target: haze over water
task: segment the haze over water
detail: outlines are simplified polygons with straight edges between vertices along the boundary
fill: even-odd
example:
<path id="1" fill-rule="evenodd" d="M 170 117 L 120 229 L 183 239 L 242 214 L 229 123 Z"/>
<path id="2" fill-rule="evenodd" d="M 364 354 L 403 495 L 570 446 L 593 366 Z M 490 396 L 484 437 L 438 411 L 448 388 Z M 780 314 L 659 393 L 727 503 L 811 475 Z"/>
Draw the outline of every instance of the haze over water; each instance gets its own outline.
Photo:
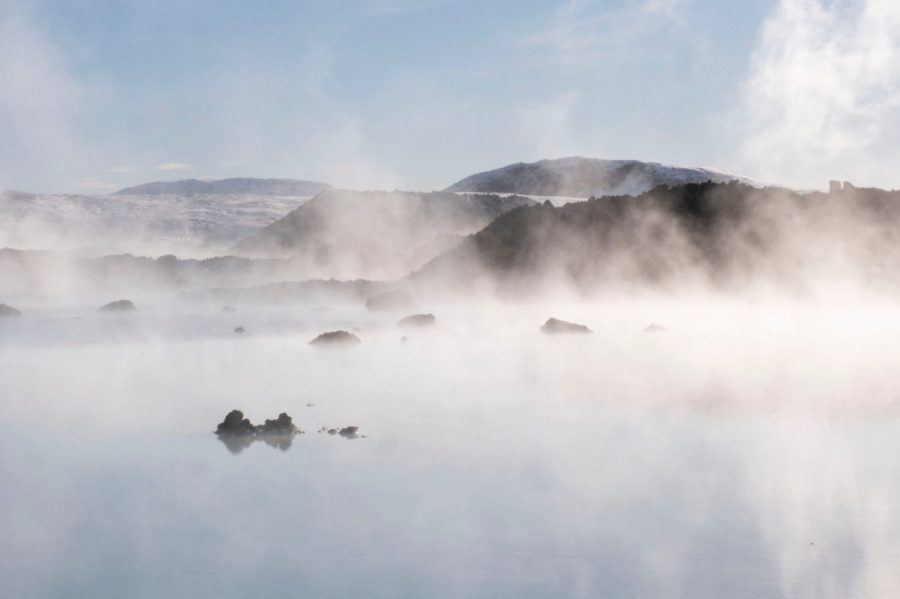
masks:
<path id="1" fill-rule="evenodd" d="M 3 327 L 0 343 L 2 529 L 3 578 L 14 596 L 248 596 L 260 593 L 378 596 L 850 597 L 889 596 L 896 592 L 896 558 L 900 550 L 895 514 L 900 494 L 900 468 L 891 458 L 897 447 L 897 400 L 890 382 L 900 320 L 893 309 L 873 305 L 864 313 L 833 306 L 774 304 L 764 312 L 740 302 L 668 302 L 650 301 L 438 309 L 439 327 L 401 340 L 393 318 L 357 310 L 247 309 L 224 315 L 214 306 L 156 306 L 130 316 L 104 316 L 86 308 L 42 309 Z M 237 406 L 255 421 L 287 410 L 304 431 L 286 451 L 257 441 L 235 455 L 210 432 L 222 415 Z M 550 309 L 590 324 L 595 335 L 549 339 L 536 330 Z M 320 329 L 359 326 L 360 346 L 331 352 L 306 345 Z M 316 430 L 355 424 L 366 437 L 350 440 Z M 666 332 L 642 333 L 651 319 L 666 324 Z M 242 337 L 230 332 L 237 322 L 249 331 Z"/>

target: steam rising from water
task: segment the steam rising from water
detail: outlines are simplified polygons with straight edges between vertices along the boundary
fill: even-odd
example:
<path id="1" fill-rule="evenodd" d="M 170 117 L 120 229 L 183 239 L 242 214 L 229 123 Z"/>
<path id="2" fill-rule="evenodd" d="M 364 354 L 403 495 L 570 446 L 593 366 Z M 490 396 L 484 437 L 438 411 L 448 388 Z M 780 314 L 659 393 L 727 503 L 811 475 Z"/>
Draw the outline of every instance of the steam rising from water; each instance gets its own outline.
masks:
<path id="1" fill-rule="evenodd" d="M 400 342 L 395 315 L 366 313 L 363 309 L 248 308 L 223 314 L 216 306 L 147 305 L 131 316 L 99 315 L 90 307 L 32 309 L 0 328 L 0 415 L 3 443 L 0 461 L 3 575 L 15 596 L 55 596 L 100 589 L 115 595 L 190 594 L 240 596 L 263 591 L 339 595 L 365 589 L 365 595 L 514 596 L 757 596 L 814 597 L 889 596 L 899 591 L 892 569 L 900 550 L 892 509 L 900 493 L 900 470 L 887 457 L 896 450 L 898 402 L 891 382 L 900 322 L 894 306 L 738 301 L 699 297 L 647 296 L 641 301 L 472 306 L 432 305 L 439 326 Z M 233 456 L 209 431 L 234 406 L 256 421 L 286 410 L 305 431 L 286 452 L 259 443 Z M 320 351 L 306 344 L 318 331 L 357 327 L 363 344 L 349 351 Z M 546 337 L 537 328 L 551 314 L 590 325 L 593 336 Z M 352 441 L 314 433 L 321 425 L 358 425 L 368 438 Z M 666 324 L 666 333 L 641 333 L 650 320 Z M 230 333 L 237 323 L 247 328 L 244 337 Z"/>

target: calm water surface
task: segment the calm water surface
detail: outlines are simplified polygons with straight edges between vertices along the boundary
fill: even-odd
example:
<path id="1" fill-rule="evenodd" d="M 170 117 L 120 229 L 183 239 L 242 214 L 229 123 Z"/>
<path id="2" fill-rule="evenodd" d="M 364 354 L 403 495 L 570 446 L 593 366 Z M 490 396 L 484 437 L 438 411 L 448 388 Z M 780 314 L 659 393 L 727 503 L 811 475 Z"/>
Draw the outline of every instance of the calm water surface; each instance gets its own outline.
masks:
<path id="1" fill-rule="evenodd" d="M 433 331 L 399 331 L 395 315 L 373 316 L 358 310 L 250 309 L 227 315 L 211 309 L 154 306 L 127 317 L 103 317 L 88 309 L 38 309 L 0 325 L 0 572 L 4 597 L 254 597 L 269 594 L 312 597 L 900 597 L 900 412 L 895 382 L 900 364 L 900 317 L 889 310 L 855 312 L 643 305 L 583 306 L 446 310 Z M 210 433 L 232 407 L 258 422 L 287 410 L 304 432 L 286 449 L 257 442 L 235 454 Z M 306 345 L 319 331 L 357 326 L 364 343 L 351 350 L 321 351 Z M 587 323 L 597 332 L 587 337 L 547 338 L 536 329 L 550 314 Z M 320 426 L 358 425 L 366 438 L 349 440 L 316 432 Z M 664 334 L 640 333 L 654 319 L 670 327 Z"/>

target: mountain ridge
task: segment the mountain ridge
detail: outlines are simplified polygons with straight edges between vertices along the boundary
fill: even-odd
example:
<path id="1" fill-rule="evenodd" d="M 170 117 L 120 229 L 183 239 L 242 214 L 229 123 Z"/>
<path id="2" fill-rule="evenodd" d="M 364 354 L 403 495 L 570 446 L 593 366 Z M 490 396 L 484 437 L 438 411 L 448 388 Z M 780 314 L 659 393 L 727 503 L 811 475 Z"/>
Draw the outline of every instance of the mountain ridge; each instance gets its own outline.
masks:
<path id="1" fill-rule="evenodd" d="M 172 181 L 157 181 L 145 183 L 121 189 L 110 195 L 265 195 L 310 197 L 333 187 L 327 183 L 307 180 L 239 177 L 213 180 L 187 179 Z"/>
<path id="2" fill-rule="evenodd" d="M 523 195 L 538 196 L 584 198 L 608 195 L 638 195 L 662 185 L 678 185 L 707 182 L 722 183 L 735 180 L 750 184 L 755 183 L 749 179 L 736 175 L 699 167 L 682 167 L 635 160 L 608 160 L 575 156 L 555 159 L 545 159 L 531 163 L 520 162 L 470 175 L 449 186 L 445 191 L 479 193 L 514 193 Z"/>

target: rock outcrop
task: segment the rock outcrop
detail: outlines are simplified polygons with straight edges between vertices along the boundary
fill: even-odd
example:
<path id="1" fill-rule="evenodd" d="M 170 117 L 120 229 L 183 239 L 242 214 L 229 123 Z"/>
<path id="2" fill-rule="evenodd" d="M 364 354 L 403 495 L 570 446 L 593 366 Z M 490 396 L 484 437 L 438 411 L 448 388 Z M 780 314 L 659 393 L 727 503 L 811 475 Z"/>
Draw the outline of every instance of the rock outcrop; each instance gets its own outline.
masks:
<path id="1" fill-rule="evenodd" d="M 311 345 L 322 346 L 335 346 L 354 345 L 360 343 L 361 341 L 356 335 L 342 330 L 337 331 L 327 332 L 321 334 L 310 342 Z"/>
<path id="2" fill-rule="evenodd" d="M 292 419 L 287 413 L 281 413 L 275 420 L 267 419 L 263 425 L 255 425 L 239 410 L 235 409 L 228 413 L 223 421 L 217 427 L 216 434 L 232 453 L 239 453 L 257 440 L 263 441 L 270 446 L 285 450 L 291 447 L 293 438 L 296 434 L 302 434 L 301 430 L 293 424 Z"/>
<path id="3" fill-rule="evenodd" d="M 21 311 L 6 304 L 0 304 L 0 318 L 13 317 L 17 317 L 22 315 Z"/>
<path id="4" fill-rule="evenodd" d="M 130 300 L 123 299 L 121 300 L 113 301 L 101 307 L 99 310 L 105 312 L 129 312 L 137 310 L 135 306 Z"/>
<path id="5" fill-rule="evenodd" d="M 569 322 L 554 318 L 550 318 L 546 322 L 540 329 L 542 333 L 549 334 L 581 334 L 592 333 L 591 329 L 584 325 L 576 323 Z"/>

